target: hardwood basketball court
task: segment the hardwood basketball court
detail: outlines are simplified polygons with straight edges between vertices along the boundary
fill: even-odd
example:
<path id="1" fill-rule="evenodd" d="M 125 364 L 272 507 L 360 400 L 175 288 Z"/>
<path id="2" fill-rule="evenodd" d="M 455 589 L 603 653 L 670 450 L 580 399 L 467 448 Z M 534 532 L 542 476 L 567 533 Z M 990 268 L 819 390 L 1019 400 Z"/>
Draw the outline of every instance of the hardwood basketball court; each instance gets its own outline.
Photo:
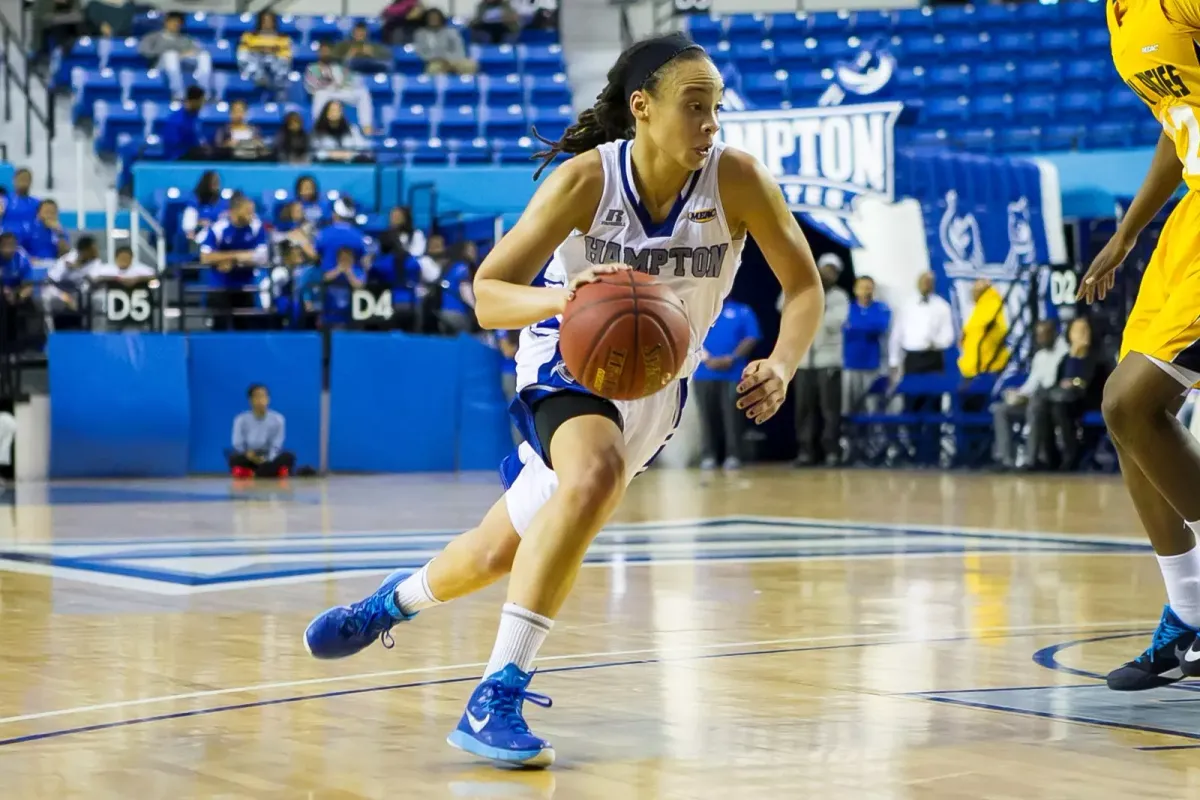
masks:
<path id="1" fill-rule="evenodd" d="M 731 475 L 655 470 L 636 480 L 616 522 L 602 534 L 544 650 L 534 688 L 555 700 L 552 710 L 526 706 L 532 727 L 555 744 L 559 762 L 548 772 L 499 771 L 445 745 L 492 645 L 504 585 L 430 612 L 396 629 L 393 651 L 377 645 L 346 662 L 319 662 L 306 655 L 300 635 L 311 616 L 329 605 L 359 598 L 397 565 L 419 566 L 457 529 L 474 524 L 499 491 L 493 475 L 342 478 L 245 489 L 220 480 L 61 484 L 20 489 L 17 505 L 0 508 L 0 798 L 536 798 L 649 800 L 653 798 L 1200 798 L 1200 683 L 1129 696 L 1108 692 L 1097 676 L 1144 648 L 1164 602 L 1160 577 L 1118 479 L 1106 476 L 1030 477 L 939 473 L 762 469 Z"/>

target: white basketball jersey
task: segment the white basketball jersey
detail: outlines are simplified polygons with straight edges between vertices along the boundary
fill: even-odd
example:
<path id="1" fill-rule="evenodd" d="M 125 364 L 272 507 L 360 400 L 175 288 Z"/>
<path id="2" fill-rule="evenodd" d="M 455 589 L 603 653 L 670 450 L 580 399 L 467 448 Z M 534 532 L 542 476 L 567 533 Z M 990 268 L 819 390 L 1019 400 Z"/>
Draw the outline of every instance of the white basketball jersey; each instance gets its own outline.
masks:
<path id="1" fill-rule="evenodd" d="M 718 185 L 718 166 L 724 145 L 716 141 L 705 165 L 690 176 L 667 219 L 656 225 L 639 199 L 632 175 L 632 141 L 620 140 L 599 146 L 604 172 L 604 191 L 589 230 L 573 232 L 559 247 L 544 271 L 545 285 L 566 285 L 573 277 L 598 264 L 625 263 L 669 286 L 684 304 L 691 329 L 690 354 L 677 378 L 688 377 L 699 363 L 700 348 L 734 281 L 745 239 L 733 240 L 721 203 Z M 538 350 L 547 346 L 546 339 L 557 338 L 557 321 L 531 326 L 522 333 L 521 349 Z M 522 372 L 522 361 L 531 366 L 541 358 L 524 359 L 518 358 L 518 372 Z"/>

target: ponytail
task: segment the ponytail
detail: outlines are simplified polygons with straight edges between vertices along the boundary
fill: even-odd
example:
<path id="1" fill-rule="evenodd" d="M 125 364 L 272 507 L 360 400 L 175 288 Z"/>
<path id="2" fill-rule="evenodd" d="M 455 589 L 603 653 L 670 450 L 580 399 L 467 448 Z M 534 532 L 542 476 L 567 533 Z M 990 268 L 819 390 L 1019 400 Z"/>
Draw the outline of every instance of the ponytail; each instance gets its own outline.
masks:
<path id="1" fill-rule="evenodd" d="M 636 126 L 628 105 L 634 91 L 653 92 L 660 80 L 663 67 L 676 58 L 707 58 L 705 51 L 682 34 L 677 33 L 649 39 L 636 43 L 624 51 L 607 74 L 607 83 L 592 107 L 582 112 L 575 123 L 569 126 L 557 142 L 541 136 L 533 127 L 533 135 L 550 148 L 533 154 L 532 159 L 542 161 L 533 176 L 534 181 L 561 154 L 575 155 L 587 152 L 605 143 L 632 137 Z"/>

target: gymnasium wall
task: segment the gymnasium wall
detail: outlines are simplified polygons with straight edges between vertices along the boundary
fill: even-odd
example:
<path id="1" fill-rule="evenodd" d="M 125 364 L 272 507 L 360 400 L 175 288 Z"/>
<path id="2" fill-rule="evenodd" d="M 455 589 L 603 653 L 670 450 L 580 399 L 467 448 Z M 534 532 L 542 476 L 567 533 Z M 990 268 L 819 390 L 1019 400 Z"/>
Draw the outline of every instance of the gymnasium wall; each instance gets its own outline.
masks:
<path id="1" fill-rule="evenodd" d="M 289 333 L 206 333 L 193 336 L 120 334 L 53 333 L 48 344 L 50 392 L 50 477 L 164 477 L 225 472 L 224 452 L 230 445 L 233 418 L 248 407 L 247 387 L 258 382 L 268 385 L 273 407 L 286 417 L 286 447 L 296 453 L 298 464 L 319 466 L 323 444 L 328 440 L 329 468 L 341 472 L 400 472 L 495 468 L 512 447 L 500 381 L 500 354 L 471 338 L 416 337 L 404 334 L 338 332 L 333 335 L 329 374 L 329 424 L 322 425 L 322 347 L 319 334 Z"/>

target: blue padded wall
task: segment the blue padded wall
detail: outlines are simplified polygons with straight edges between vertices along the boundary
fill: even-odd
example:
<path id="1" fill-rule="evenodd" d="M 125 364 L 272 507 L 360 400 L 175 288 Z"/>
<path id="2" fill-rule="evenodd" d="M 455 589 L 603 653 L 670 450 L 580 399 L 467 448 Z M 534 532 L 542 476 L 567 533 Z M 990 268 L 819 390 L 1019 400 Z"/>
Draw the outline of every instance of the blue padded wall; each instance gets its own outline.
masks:
<path id="1" fill-rule="evenodd" d="M 495 470 L 501 461 L 513 448 L 507 405 L 500 382 L 501 356 L 499 351 L 464 335 L 460 340 L 460 405 L 458 435 L 458 470 Z"/>
<path id="2" fill-rule="evenodd" d="M 448 471 L 455 469 L 459 397 L 459 367 L 457 360 L 461 344 L 457 339 L 413 336 L 400 333 L 369 333 L 340 331 L 333 333 L 330 373 L 330 423 L 329 466 L 333 471 L 374 472 Z"/>
<path id="3" fill-rule="evenodd" d="M 190 349 L 188 369 L 191 415 L 188 468 L 191 472 L 212 473 L 228 471 L 223 451 L 231 446 L 232 423 L 235 416 L 248 408 L 247 388 L 254 383 L 265 383 L 271 395 L 271 407 L 282 414 L 286 421 L 285 447 L 296 453 L 298 465 L 318 466 L 320 453 L 320 409 L 322 385 L 321 342 L 319 333 L 210 333 L 188 337 Z"/>
<path id="4" fill-rule="evenodd" d="M 185 476 L 187 470 L 189 407 L 186 339 L 181 336 L 151 336 L 132 334 L 51 333 L 47 348 L 51 402 L 51 477 Z"/>

